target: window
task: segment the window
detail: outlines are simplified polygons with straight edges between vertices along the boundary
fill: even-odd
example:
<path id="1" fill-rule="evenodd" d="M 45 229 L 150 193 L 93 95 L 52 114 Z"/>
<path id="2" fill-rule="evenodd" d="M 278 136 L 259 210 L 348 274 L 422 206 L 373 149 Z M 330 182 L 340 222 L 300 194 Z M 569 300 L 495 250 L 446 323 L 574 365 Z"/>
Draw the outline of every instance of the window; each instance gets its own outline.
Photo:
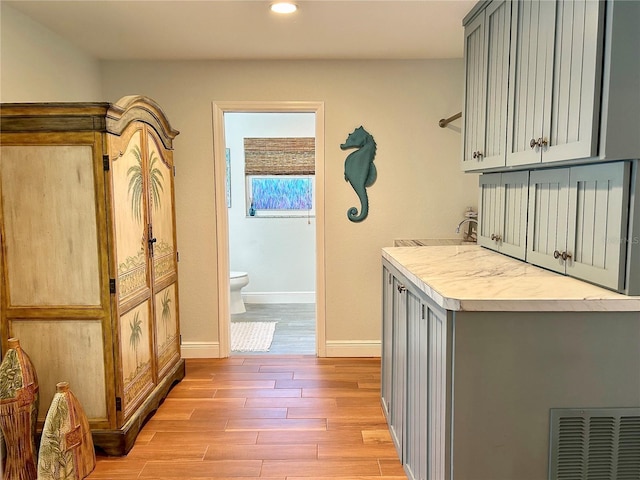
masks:
<path id="1" fill-rule="evenodd" d="M 244 138 L 247 215 L 251 216 L 264 217 L 284 217 L 301 216 L 306 217 L 315 215 L 314 201 L 315 195 L 315 139 L 311 137 L 296 137 L 292 138 Z"/>

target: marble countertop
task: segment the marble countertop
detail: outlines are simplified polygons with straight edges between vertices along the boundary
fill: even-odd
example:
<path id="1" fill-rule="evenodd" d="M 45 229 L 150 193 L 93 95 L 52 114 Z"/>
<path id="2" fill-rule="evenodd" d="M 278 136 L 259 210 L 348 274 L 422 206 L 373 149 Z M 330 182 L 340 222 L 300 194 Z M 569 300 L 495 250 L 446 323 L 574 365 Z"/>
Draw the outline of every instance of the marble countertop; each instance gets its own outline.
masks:
<path id="1" fill-rule="evenodd" d="M 394 240 L 394 247 L 417 246 L 433 246 L 456 245 L 475 245 L 477 242 L 471 242 L 465 241 L 461 238 L 436 239 L 430 238 L 428 239 L 398 239 Z"/>
<path id="2" fill-rule="evenodd" d="M 461 311 L 623 311 L 640 312 L 640 296 L 627 296 L 566 276 L 555 273 L 472 244 L 404 247 L 388 247 L 383 249 L 382 255 L 409 280 L 436 302 L 440 306 L 448 310 Z"/>

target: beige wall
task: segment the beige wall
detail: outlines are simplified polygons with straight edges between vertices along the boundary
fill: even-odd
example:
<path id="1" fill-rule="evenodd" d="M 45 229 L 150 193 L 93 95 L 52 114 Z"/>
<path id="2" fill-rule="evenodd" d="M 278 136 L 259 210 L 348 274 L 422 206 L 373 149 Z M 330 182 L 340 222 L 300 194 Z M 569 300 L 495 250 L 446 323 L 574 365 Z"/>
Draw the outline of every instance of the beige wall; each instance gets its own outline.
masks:
<path id="1" fill-rule="evenodd" d="M 326 338 L 329 351 L 370 352 L 380 341 L 381 299 L 380 248 L 391 245 L 394 238 L 452 237 L 466 206 L 476 206 L 477 177 L 460 173 L 460 120 L 443 130 L 436 125 L 439 119 L 461 111 L 463 71 L 462 59 L 429 61 L 155 62 L 99 62 L 4 4 L 2 8 L 2 101 L 114 101 L 128 94 L 144 94 L 162 104 L 174 127 L 181 131 L 175 143 L 177 215 L 180 258 L 180 301 L 183 342 L 196 354 L 215 351 L 217 343 L 216 223 L 215 219 L 211 101 L 323 101 L 325 106 L 325 182 Z M 378 180 L 369 190 L 370 216 L 358 225 L 347 221 L 346 209 L 359 204 L 353 189 L 344 181 L 343 168 L 346 153 L 338 148 L 350 132 L 361 124 L 373 135 L 378 145 L 377 158 Z"/>
<path id="2" fill-rule="evenodd" d="M 325 105 L 325 162 L 326 334 L 329 350 L 334 352 L 342 346 L 356 354 L 360 345 L 363 351 L 380 341 L 381 298 L 380 248 L 391 245 L 394 238 L 452 237 L 466 207 L 476 205 L 477 177 L 460 173 L 459 162 L 461 143 L 458 120 L 451 128 L 441 129 L 437 121 L 461 110 L 463 71 L 462 59 L 424 61 L 158 62 L 106 62 L 102 64 L 106 98 L 116 99 L 125 94 L 145 94 L 162 104 L 175 129 L 182 131 L 175 143 L 177 214 L 180 257 L 180 300 L 183 343 L 192 348 L 205 350 L 217 344 L 216 223 L 215 219 L 211 101 L 323 101 Z M 354 192 L 344 179 L 343 167 L 346 154 L 338 148 L 354 128 L 362 125 L 373 135 L 378 145 L 376 160 L 379 180 L 369 189 L 370 215 L 363 223 L 352 224 L 346 217 L 347 208 L 359 204 Z"/>
<path id="3" fill-rule="evenodd" d="M 0 2 L 0 102 L 102 101 L 99 62 L 57 35 L 23 14 Z"/>

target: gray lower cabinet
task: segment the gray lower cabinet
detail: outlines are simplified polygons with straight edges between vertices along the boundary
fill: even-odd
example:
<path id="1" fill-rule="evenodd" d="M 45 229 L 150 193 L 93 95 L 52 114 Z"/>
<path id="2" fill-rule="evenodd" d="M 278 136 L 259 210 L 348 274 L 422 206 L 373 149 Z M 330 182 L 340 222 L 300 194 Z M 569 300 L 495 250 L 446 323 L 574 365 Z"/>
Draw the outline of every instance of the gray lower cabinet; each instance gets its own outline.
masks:
<path id="1" fill-rule="evenodd" d="M 385 323 L 385 332 L 383 332 L 384 344 L 387 349 L 385 357 L 387 361 L 383 367 L 382 377 L 388 381 L 382 381 L 382 397 L 384 409 L 389 425 L 392 438 L 398 451 L 402 452 L 404 440 L 404 428 L 405 404 L 404 397 L 406 374 L 406 322 L 402 320 L 406 314 L 406 297 L 403 293 L 405 287 L 397 277 L 393 276 L 385 268 L 385 276 L 388 280 L 385 284 L 384 304 L 385 315 L 390 321 Z"/>
<path id="2" fill-rule="evenodd" d="M 567 478 L 598 478 L 606 480 L 637 478 L 640 473 L 639 457 L 640 415 L 640 318 L 637 311 L 526 311 L 527 301 L 523 299 L 522 312 L 510 301 L 509 311 L 453 311 L 443 309 L 385 258 L 382 262 L 383 274 L 382 404 L 405 472 L 411 480 L 556 480 Z M 592 421 L 590 429 L 573 429 L 574 424 L 567 424 L 570 434 L 562 448 L 556 448 L 552 440 L 558 436 L 550 419 L 553 409 L 589 410 Z M 631 424 L 624 430 L 597 431 L 599 425 L 610 420 L 612 409 L 624 410 Z M 550 466 L 561 464 L 562 475 L 551 474 Z M 573 455 L 575 445 L 580 445 L 579 455 Z"/>
<path id="3" fill-rule="evenodd" d="M 382 402 L 394 443 L 409 479 L 421 480 L 448 478 L 449 464 L 446 460 L 448 439 L 446 403 L 448 379 L 447 375 L 448 335 L 447 313 L 386 262 L 383 266 L 383 307 Z"/>
<path id="4" fill-rule="evenodd" d="M 534 264 L 616 290 L 623 290 L 625 279 L 625 261 L 629 196 L 629 185 L 630 165 L 627 161 L 614 163 L 535 171 L 531 172 L 529 195 L 527 261 Z"/>

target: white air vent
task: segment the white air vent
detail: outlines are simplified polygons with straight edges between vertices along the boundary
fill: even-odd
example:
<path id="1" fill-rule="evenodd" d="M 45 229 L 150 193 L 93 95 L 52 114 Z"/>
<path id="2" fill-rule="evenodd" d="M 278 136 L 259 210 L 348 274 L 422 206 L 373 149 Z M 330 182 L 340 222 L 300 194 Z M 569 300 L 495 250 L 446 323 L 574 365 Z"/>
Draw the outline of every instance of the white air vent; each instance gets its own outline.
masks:
<path id="1" fill-rule="evenodd" d="M 640 480 L 640 408 L 622 408 L 616 409 L 600 408 L 598 409 L 551 409 L 550 466 L 549 480 Z"/>

